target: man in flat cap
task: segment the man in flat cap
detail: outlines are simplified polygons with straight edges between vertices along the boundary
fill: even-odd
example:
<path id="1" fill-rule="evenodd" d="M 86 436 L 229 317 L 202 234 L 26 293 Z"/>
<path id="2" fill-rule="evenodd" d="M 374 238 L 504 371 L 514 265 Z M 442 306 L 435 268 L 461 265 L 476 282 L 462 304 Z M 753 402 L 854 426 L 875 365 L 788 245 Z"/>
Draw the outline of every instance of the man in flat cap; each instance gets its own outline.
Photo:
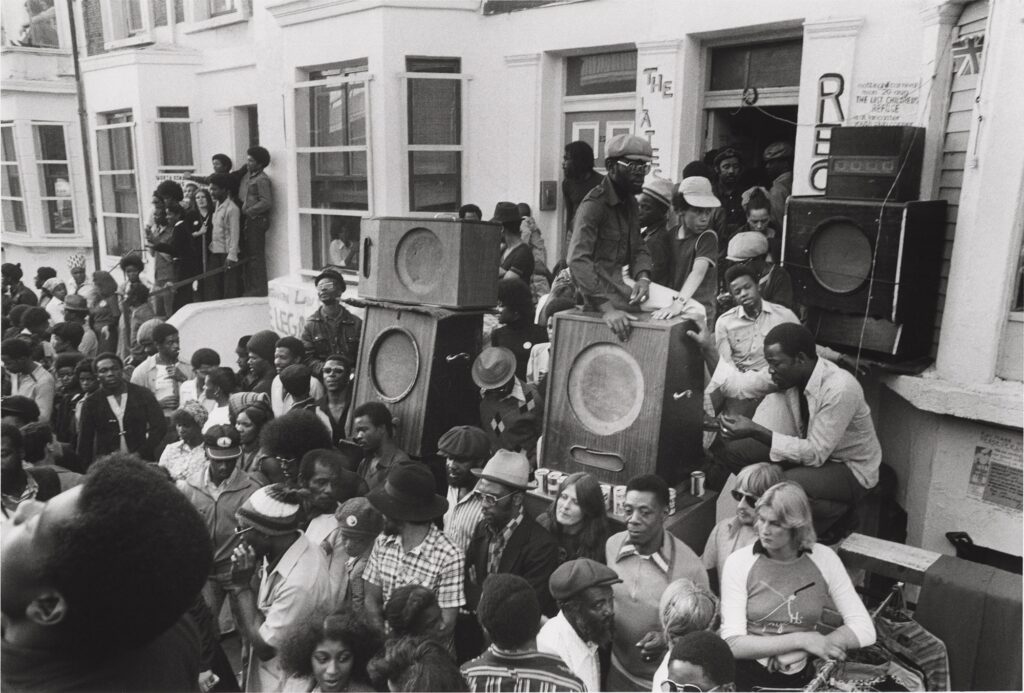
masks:
<path id="1" fill-rule="evenodd" d="M 614 570 L 591 559 L 582 558 L 564 562 L 549 578 L 549 588 L 560 609 L 559 613 L 543 625 L 537 637 L 537 650 L 560 656 L 572 672 L 583 681 L 588 691 L 602 691 L 599 648 L 611 642 L 614 625 L 614 599 L 612 585 L 622 582 Z"/>
<path id="2" fill-rule="evenodd" d="M 321 306 L 306 320 L 302 336 L 302 343 L 306 353 L 305 362 L 310 368 L 314 376 L 321 377 L 324 364 L 330 355 L 346 356 L 350 363 L 356 363 L 359 345 L 362 322 L 358 317 L 349 312 L 341 302 L 341 297 L 346 288 L 346 282 L 341 273 L 336 270 L 328 268 L 321 271 L 313 280 Z"/>
<path id="3" fill-rule="evenodd" d="M 671 251 L 671 241 L 668 229 L 669 217 L 668 213 L 671 208 L 671 200 L 674 193 L 674 184 L 669 180 L 652 174 L 645 180 L 638 204 L 638 216 L 642 231 L 642 236 L 652 260 L 652 268 L 650 276 L 653 283 L 666 285 L 670 282 L 669 259 Z"/>
<path id="4" fill-rule="evenodd" d="M 794 151 L 791 143 L 778 141 L 771 144 L 763 151 L 763 165 L 772 182 L 769 194 L 771 205 L 772 222 L 776 229 L 782 230 L 786 201 L 792 193 L 793 179 L 793 163 Z"/>
<path id="5" fill-rule="evenodd" d="M 744 231 L 735 235 L 728 243 L 726 254 L 726 260 L 731 263 L 742 263 L 750 268 L 757 280 L 761 297 L 765 300 L 796 310 L 791 279 L 787 271 L 775 262 L 769 263 L 770 242 L 764 234 L 754 231 Z"/>
<path id="6" fill-rule="evenodd" d="M 653 154 L 650 143 L 644 138 L 633 135 L 618 135 L 607 143 L 605 164 L 608 174 L 581 202 L 573 221 L 573 231 L 568 253 L 568 263 L 573 279 L 589 310 L 599 310 L 603 315 L 604 321 L 620 339 L 625 340 L 630 332 L 630 312 L 635 312 L 648 296 L 652 259 L 640 235 L 640 225 L 636 195 L 642 192 L 645 175 L 650 171 Z M 630 275 L 637 281 L 631 290 L 624 282 L 622 268 L 628 265 Z"/>
<path id="7" fill-rule="evenodd" d="M 438 454 L 446 459 L 448 490 L 447 496 L 448 508 L 443 518 L 444 532 L 464 554 L 468 547 L 474 531 L 483 516 L 482 502 L 478 496 L 472 492 L 477 480 L 471 470 L 482 468 L 490 456 L 490 442 L 485 432 L 479 428 L 471 426 L 456 426 L 442 435 L 438 442 Z"/>

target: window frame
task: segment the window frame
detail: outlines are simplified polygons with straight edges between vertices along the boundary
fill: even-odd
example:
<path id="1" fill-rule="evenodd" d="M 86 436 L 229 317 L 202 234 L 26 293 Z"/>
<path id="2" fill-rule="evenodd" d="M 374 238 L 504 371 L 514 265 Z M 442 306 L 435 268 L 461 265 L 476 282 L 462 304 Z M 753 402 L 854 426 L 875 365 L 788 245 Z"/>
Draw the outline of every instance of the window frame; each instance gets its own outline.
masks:
<path id="1" fill-rule="evenodd" d="M 465 189 L 466 167 L 466 143 L 469 130 L 464 126 L 468 121 L 467 95 L 468 91 L 468 83 L 472 80 L 472 76 L 463 72 L 460 58 L 459 73 L 405 72 L 397 73 L 401 83 L 400 96 L 402 143 L 401 168 L 404 183 L 402 187 L 403 207 L 408 215 L 431 214 L 431 212 L 412 210 L 412 203 L 410 153 L 419 151 L 430 152 L 458 152 L 460 156 L 459 177 L 459 197 L 458 204 L 462 205 L 462 194 Z M 413 79 L 457 80 L 461 82 L 460 103 L 459 145 L 448 144 L 438 145 L 410 144 L 409 109 L 409 82 Z"/>
<path id="2" fill-rule="evenodd" d="M 136 240 L 142 248 L 146 213 L 141 194 L 138 171 L 137 122 L 131 109 L 106 112 L 97 114 L 97 118 L 105 121 L 112 116 L 128 116 L 131 120 L 116 122 L 96 122 L 93 127 L 95 146 L 95 168 L 97 179 L 97 193 L 98 219 L 100 223 L 99 232 L 104 253 L 108 257 L 119 257 L 119 255 L 111 253 L 107 243 L 106 219 L 129 219 L 138 224 L 138 235 Z M 128 129 L 132 150 L 132 169 L 113 169 L 105 171 L 101 169 L 100 144 L 99 132 L 118 129 Z M 133 177 L 136 195 L 137 213 L 107 211 L 104 206 L 103 193 L 103 176 L 115 176 L 117 175 L 129 175 Z M 123 252 L 130 252 L 133 248 L 128 248 Z"/>
<path id="3" fill-rule="evenodd" d="M 101 0 L 101 12 L 104 42 L 104 48 L 108 50 L 151 43 L 153 42 L 153 29 L 154 25 L 150 2 L 146 0 Z M 115 24 L 123 21 L 123 13 L 119 7 L 115 12 L 115 4 L 132 2 L 139 3 L 142 26 L 138 33 L 121 35 L 115 32 Z"/>
<path id="4" fill-rule="evenodd" d="M 162 175 L 190 174 L 195 173 L 196 169 L 195 159 L 198 148 L 197 134 L 200 121 L 191 115 L 193 111 L 187 106 L 157 106 L 157 115 L 152 121 L 156 126 L 158 159 L 157 174 Z M 163 124 L 187 124 L 189 128 L 189 137 L 192 161 L 191 165 L 170 165 L 164 163 L 164 139 Z M 161 108 L 185 108 L 189 113 L 189 117 L 164 117 L 159 115 Z"/>
<path id="5" fill-rule="evenodd" d="M 75 201 L 72 163 L 70 154 L 71 150 L 66 123 L 43 121 L 31 121 L 32 131 L 35 144 L 40 144 L 38 127 L 60 127 L 64 145 L 66 158 L 64 160 L 39 158 L 37 149 L 34 162 L 38 172 L 38 200 L 41 204 L 41 208 L 44 224 L 44 236 L 52 238 L 71 238 L 81 235 Z M 68 176 L 69 196 L 51 196 L 45 195 L 45 180 L 44 165 L 63 165 L 67 170 Z M 47 203 L 51 201 L 59 202 L 65 200 L 70 204 L 73 228 L 72 233 L 56 233 L 51 228 Z"/>
<path id="6" fill-rule="evenodd" d="M 375 75 L 367 69 L 346 75 L 332 76 L 320 79 L 296 81 L 292 86 L 293 102 L 295 109 L 308 109 L 309 90 L 318 87 L 333 87 L 350 84 L 362 84 L 365 97 L 365 144 L 357 145 L 311 146 L 294 146 L 292 153 L 293 172 L 290 178 L 299 198 L 296 207 L 300 232 L 300 274 L 312 275 L 318 272 L 318 268 L 305 270 L 306 265 L 312 266 L 314 257 L 313 217 L 322 217 L 321 224 L 326 223 L 328 217 L 352 217 L 364 219 L 374 216 L 375 205 L 374 170 L 372 151 L 373 140 L 372 109 L 372 83 Z M 299 169 L 303 156 L 311 157 L 317 154 L 354 153 L 363 152 L 366 157 L 367 203 L 366 209 L 337 209 L 305 206 L 301 205 L 303 194 L 299 184 Z M 358 283 L 359 269 L 339 267 L 348 280 L 354 280 Z M 306 68 L 302 72 L 307 76 L 318 68 Z M 320 66 L 318 70 L 331 69 L 334 65 Z M 297 115 L 291 127 L 296 128 L 299 119 Z M 340 61 L 339 66 L 349 65 L 350 61 Z M 296 131 L 296 143 L 303 140 Z M 307 119 L 312 121 L 312 113 Z"/>
<path id="7" fill-rule="evenodd" d="M 14 157 L 13 162 L 3 159 L 2 147 L 0 147 L 0 167 L 13 166 L 21 194 L 21 197 L 0 194 L 0 200 L 7 201 L 20 204 L 22 221 L 25 229 L 10 228 L 4 227 L 4 234 L 11 233 L 29 236 L 31 229 L 25 201 L 26 196 L 25 179 L 22 174 L 20 161 L 17 132 L 14 121 L 0 122 L 0 131 L 6 128 L 10 130 Z"/>
<path id="8" fill-rule="evenodd" d="M 248 0 L 230 0 L 236 6 L 227 12 L 212 13 L 210 7 L 212 0 L 185 0 L 185 23 L 183 29 L 184 33 L 191 33 L 203 31 L 248 21 L 251 17 L 250 7 Z"/>

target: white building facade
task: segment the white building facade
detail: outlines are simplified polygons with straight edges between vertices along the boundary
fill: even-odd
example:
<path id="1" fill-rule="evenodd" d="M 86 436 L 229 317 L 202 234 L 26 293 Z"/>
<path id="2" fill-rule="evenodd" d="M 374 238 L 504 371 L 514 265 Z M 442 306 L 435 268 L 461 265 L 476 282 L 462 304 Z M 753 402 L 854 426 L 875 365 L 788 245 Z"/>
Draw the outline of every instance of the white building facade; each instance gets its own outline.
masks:
<path id="1" fill-rule="evenodd" d="M 1012 84 L 1024 70 L 1024 7 L 1009 0 L 940 2 L 936 0 L 793 0 L 759 4 L 730 0 L 605 0 L 510 3 L 475 0 L 122 0 L 82 0 L 78 19 L 91 146 L 102 265 L 139 246 L 151 191 L 162 177 L 211 171 L 210 156 L 223 151 L 241 166 L 246 147 L 257 141 L 271 152 L 275 200 L 268 245 L 270 326 L 282 333 L 296 333 L 315 304 L 310 279 L 322 264 L 344 265 L 353 286 L 358 286 L 359 220 L 370 216 L 452 214 L 461 204 L 476 203 L 488 217 L 497 200 L 526 201 L 544 232 L 551 267 L 564 249 L 564 211 L 559 187 L 563 146 L 574 139 L 590 140 L 601 164 L 604 142 L 619 132 L 633 131 L 651 139 L 660 174 L 677 181 L 685 164 L 726 143 L 738 143 L 752 165 L 769 142 L 782 138 L 796 143 L 794 195 L 823 191 L 829 131 L 834 126 L 896 121 L 927 128 L 921 198 L 948 200 L 948 224 L 935 232 L 947 250 L 939 317 L 935 327 L 936 366 L 919 376 L 879 376 L 868 385 L 887 461 L 899 476 L 899 499 L 909 515 L 909 542 L 948 554 L 945 531 L 967 530 L 978 544 L 1020 554 L 1021 330 L 1024 315 L 1020 289 L 1024 145 L 1014 115 L 1024 111 L 1024 95 Z M 969 483 L 976 447 L 1016 450 L 1007 502 Z M 76 228 L 84 229 L 88 210 L 73 179 Z M 24 141 L 34 117 L 25 107 L 12 117 Z M 9 229 L 5 183 L 5 257 L 21 247 Z M 24 177 L 32 163 L 20 155 L 17 160 Z"/>

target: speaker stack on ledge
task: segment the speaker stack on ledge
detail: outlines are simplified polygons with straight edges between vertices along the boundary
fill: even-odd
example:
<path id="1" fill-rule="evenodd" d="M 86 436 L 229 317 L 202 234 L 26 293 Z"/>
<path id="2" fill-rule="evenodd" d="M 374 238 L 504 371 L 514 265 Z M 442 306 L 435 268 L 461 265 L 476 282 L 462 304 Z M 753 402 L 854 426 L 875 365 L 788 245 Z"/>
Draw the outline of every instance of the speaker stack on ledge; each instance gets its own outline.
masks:
<path id="1" fill-rule="evenodd" d="M 542 467 L 566 473 L 589 472 L 604 484 L 625 485 L 633 475 L 657 473 L 674 489 L 702 464 L 702 433 L 704 366 L 698 347 L 684 335 L 694 324 L 682 319 L 655 321 L 647 313 L 634 321 L 628 342 L 619 342 L 598 313 L 572 311 L 555 314 L 542 450 Z"/>
<path id="2" fill-rule="evenodd" d="M 918 201 L 925 134 L 923 127 L 839 127 L 832 129 L 825 196 L 794 196 L 788 200 L 783 235 L 782 264 L 793 279 L 796 301 L 809 309 L 807 323 L 819 342 L 851 352 L 860 348 L 873 358 L 896 362 L 927 358 L 931 350 L 945 238 L 946 208 L 945 201 Z"/>
<path id="3" fill-rule="evenodd" d="M 436 454 L 438 437 L 455 425 L 479 425 L 478 392 L 471 376 L 471 366 L 481 349 L 482 317 L 497 304 L 497 275 L 500 228 L 495 224 L 426 218 L 382 217 L 362 221 L 362 257 L 359 295 L 366 308 L 353 393 L 354 405 L 373 400 L 384 403 L 398 420 L 395 443 L 411 456 L 420 458 Z"/>

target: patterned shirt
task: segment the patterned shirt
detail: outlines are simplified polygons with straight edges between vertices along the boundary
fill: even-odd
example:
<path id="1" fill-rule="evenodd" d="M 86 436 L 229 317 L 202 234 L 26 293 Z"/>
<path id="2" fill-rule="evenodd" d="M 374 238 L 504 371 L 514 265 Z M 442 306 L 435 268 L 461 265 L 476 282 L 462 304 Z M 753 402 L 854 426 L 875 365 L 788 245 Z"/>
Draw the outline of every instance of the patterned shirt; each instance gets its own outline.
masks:
<path id="1" fill-rule="evenodd" d="M 431 589 L 437 597 L 440 608 L 457 608 L 465 604 L 463 585 L 464 556 L 450 539 L 432 524 L 427 536 L 419 545 L 405 552 L 399 535 L 381 535 L 376 540 L 363 576 L 365 582 L 380 586 L 382 591 L 382 603 L 386 603 L 395 589 L 408 584 L 419 584 Z"/>
<path id="2" fill-rule="evenodd" d="M 504 549 L 508 542 L 511 536 L 521 523 L 524 515 L 522 507 L 516 517 L 512 518 L 501 531 L 496 532 L 489 526 L 487 527 L 490 538 L 488 549 L 488 575 L 498 574 L 499 570 L 499 565 Z"/>
<path id="3" fill-rule="evenodd" d="M 493 645 L 479 657 L 464 664 L 460 670 L 474 693 L 497 692 L 533 692 L 542 693 L 557 691 L 586 691 L 583 682 L 568 669 L 560 657 L 556 655 L 538 652 L 506 652 Z"/>
<path id="4" fill-rule="evenodd" d="M 448 509 L 443 518 L 444 526 L 444 532 L 463 553 L 467 551 L 476 527 L 479 523 L 483 516 L 482 503 L 478 497 L 470 491 L 460 499 L 458 496 L 459 488 L 449 487 L 447 495 Z"/>
<path id="5" fill-rule="evenodd" d="M 185 480 L 202 470 L 207 462 L 204 447 L 202 443 L 191 449 L 184 441 L 177 441 L 166 446 L 162 454 L 158 464 L 166 469 L 174 481 Z"/>

